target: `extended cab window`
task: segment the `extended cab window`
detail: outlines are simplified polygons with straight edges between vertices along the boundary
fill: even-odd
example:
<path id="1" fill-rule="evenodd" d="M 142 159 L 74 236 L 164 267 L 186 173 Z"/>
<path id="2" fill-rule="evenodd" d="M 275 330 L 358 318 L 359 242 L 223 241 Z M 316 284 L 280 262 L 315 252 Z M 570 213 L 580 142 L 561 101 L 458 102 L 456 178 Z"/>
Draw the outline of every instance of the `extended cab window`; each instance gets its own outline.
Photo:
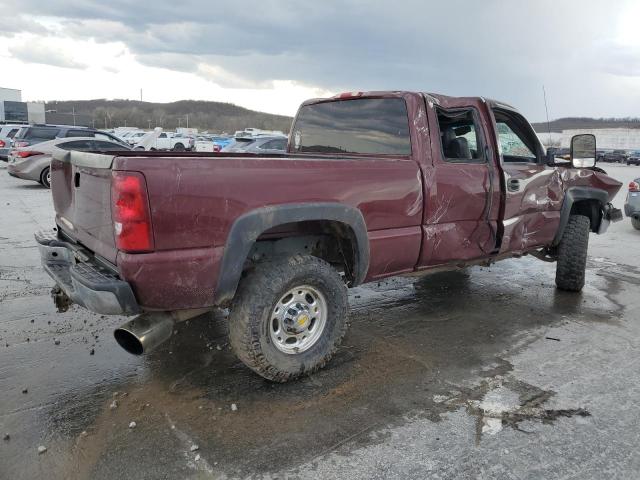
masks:
<path id="1" fill-rule="evenodd" d="M 484 157 L 482 153 L 482 148 L 481 137 L 474 116 L 473 110 L 469 109 L 447 111 L 439 109 L 437 113 L 438 119 L 443 157 L 445 160 L 453 162 L 484 162 Z"/>
<path id="2" fill-rule="evenodd" d="M 293 147 L 296 152 L 407 155 L 411 155 L 411 146 L 407 111 L 404 99 L 398 98 L 361 98 L 357 99 L 334 101 L 308 105 L 301 107 L 293 129 Z"/>

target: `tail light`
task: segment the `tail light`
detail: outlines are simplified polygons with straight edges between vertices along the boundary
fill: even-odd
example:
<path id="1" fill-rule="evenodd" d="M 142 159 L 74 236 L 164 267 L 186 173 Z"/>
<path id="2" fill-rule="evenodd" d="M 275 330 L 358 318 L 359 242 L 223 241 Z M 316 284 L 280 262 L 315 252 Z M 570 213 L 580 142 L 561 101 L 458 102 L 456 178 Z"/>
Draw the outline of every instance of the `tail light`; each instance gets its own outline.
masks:
<path id="1" fill-rule="evenodd" d="M 115 239 L 117 249 L 127 252 L 147 252 L 154 250 L 154 243 L 146 183 L 142 174 L 135 172 L 117 172 L 112 172 L 111 200 Z"/>
<path id="2" fill-rule="evenodd" d="M 31 156 L 42 155 L 44 154 L 42 152 L 25 150 L 21 150 L 19 151 L 15 151 L 15 156 L 22 158 L 27 158 Z"/>
<path id="3" fill-rule="evenodd" d="M 221 147 L 219 145 L 215 144 L 214 144 L 213 148 L 213 152 L 219 152 L 221 151 Z"/>
<path id="4" fill-rule="evenodd" d="M 0 148 L 2 148 L 6 146 L 6 143 L 2 140 L 0 140 Z"/>
<path id="5" fill-rule="evenodd" d="M 640 184 L 637 182 L 633 181 L 629 183 L 629 187 L 628 187 L 630 192 L 640 192 Z"/>

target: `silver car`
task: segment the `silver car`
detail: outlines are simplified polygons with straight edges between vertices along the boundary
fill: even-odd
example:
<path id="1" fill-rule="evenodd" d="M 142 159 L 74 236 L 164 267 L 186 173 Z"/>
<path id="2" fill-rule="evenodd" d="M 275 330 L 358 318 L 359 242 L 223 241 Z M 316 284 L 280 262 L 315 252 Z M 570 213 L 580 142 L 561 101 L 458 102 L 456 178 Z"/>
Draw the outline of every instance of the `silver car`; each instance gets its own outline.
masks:
<path id="1" fill-rule="evenodd" d="M 0 160 L 7 161 L 8 159 L 8 154 L 11 149 L 12 144 L 12 140 L 19 130 L 24 125 L 12 124 L 5 124 L 0 126 Z"/>
<path id="2" fill-rule="evenodd" d="M 47 188 L 50 188 L 50 164 L 52 155 L 57 151 L 128 151 L 132 149 L 120 143 L 91 137 L 73 137 L 69 138 L 61 138 L 25 147 L 17 148 L 10 151 L 7 169 L 9 175 L 23 179 L 37 181 Z"/>
<path id="3" fill-rule="evenodd" d="M 287 137 L 279 136 L 258 136 L 260 137 L 244 138 L 239 138 L 235 139 L 235 142 L 222 149 L 223 152 L 231 152 L 261 154 L 281 154 L 286 151 L 287 143 Z"/>

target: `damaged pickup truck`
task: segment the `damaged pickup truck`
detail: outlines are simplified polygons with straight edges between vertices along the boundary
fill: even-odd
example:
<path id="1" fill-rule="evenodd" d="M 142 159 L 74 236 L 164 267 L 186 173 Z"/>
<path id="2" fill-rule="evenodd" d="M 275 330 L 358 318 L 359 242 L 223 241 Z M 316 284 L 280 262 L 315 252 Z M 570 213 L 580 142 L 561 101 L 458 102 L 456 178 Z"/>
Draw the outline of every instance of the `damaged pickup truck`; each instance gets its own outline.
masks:
<path id="1" fill-rule="evenodd" d="M 304 102 L 293 121 L 287 152 L 280 155 L 139 152 L 111 153 L 66 152 L 53 158 L 51 172 L 56 229 L 36 234 L 45 270 L 55 279 L 54 298 L 60 308 L 74 302 L 96 313 L 138 315 L 115 331 L 116 341 L 134 355 L 149 351 L 171 336 L 174 324 L 218 306 L 229 307 L 228 325 L 231 347 L 244 364 L 267 379 L 284 382 L 318 370 L 330 360 L 345 334 L 348 306 L 347 288 L 395 275 L 456 269 L 530 254 L 544 260 L 557 262 L 556 287 L 577 293 L 584 285 L 589 233 L 603 233 L 611 221 L 621 220 L 621 213 L 609 203 L 622 185 L 595 167 L 596 147 L 593 135 L 573 137 L 570 163 L 548 165 L 543 148 L 528 121 L 510 105 L 482 98 L 455 98 L 419 92 L 355 92 Z"/>

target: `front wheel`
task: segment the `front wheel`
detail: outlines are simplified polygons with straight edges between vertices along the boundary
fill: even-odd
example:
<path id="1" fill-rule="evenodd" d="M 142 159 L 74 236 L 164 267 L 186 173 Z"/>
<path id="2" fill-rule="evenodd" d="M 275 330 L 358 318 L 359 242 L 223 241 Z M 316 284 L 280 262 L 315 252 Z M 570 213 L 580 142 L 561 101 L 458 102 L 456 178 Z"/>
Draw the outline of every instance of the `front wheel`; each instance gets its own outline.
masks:
<path id="1" fill-rule="evenodd" d="M 556 270 L 556 284 L 559 289 L 564 290 L 578 292 L 582 290 L 585 282 L 585 276 L 589 235 L 590 229 L 590 219 L 583 215 L 571 215 L 566 226 L 561 240 L 558 247 L 558 254 Z"/>
<path id="2" fill-rule="evenodd" d="M 286 382 L 314 372 L 323 367 L 335 353 L 345 333 L 348 304 L 346 286 L 337 271 L 326 262 L 316 257 L 305 255 L 297 255 L 272 260 L 258 265 L 242 279 L 232 305 L 229 320 L 229 333 L 231 346 L 240 360 L 251 369 L 268 380 Z"/>

